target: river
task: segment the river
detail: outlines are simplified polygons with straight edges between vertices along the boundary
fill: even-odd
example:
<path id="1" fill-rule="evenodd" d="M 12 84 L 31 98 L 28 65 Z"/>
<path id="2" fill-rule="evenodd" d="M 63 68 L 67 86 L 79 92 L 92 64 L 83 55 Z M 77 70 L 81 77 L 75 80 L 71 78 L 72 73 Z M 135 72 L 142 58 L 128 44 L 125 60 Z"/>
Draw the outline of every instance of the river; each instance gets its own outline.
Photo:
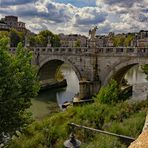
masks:
<path id="1" fill-rule="evenodd" d="M 129 84 L 133 85 L 134 84 L 143 83 L 147 83 L 148 81 L 146 80 L 146 76 L 143 72 L 140 65 L 137 65 L 133 67 L 126 73 L 125 78 L 126 79 L 127 79 Z"/>
<path id="2" fill-rule="evenodd" d="M 64 77 L 67 81 L 67 86 L 66 88 L 56 89 L 50 89 L 46 91 L 39 93 L 39 94 L 36 98 L 32 99 L 32 105 L 30 109 L 30 110 L 33 114 L 33 117 L 36 119 L 41 119 L 45 117 L 51 113 L 52 111 L 57 109 L 57 108 L 61 109 L 62 104 L 66 101 L 72 101 L 72 99 L 79 91 L 79 82 L 77 77 L 75 73 L 71 67 L 63 64 L 61 67 L 61 71 Z"/>
<path id="3" fill-rule="evenodd" d="M 75 94 L 79 92 L 79 82 L 77 77 L 75 73 L 70 66 L 66 65 L 67 66 L 63 65 L 61 68 L 61 70 L 64 76 L 67 81 L 67 85 L 68 84 L 66 88 L 56 89 L 50 89 L 46 91 L 39 93 L 39 94 L 36 98 L 32 99 L 32 105 L 30 109 L 30 110 L 33 114 L 34 119 L 41 119 L 49 115 L 51 112 L 56 110 L 57 109 L 61 109 L 61 105 L 66 101 L 71 101 Z M 135 66 L 129 70 L 125 76 L 125 77 L 128 81 L 128 83 L 132 85 L 138 83 L 143 83 L 147 82 L 145 78 L 146 76 L 142 71 L 140 67 L 141 66 Z"/>
<path id="4" fill-rule="evenodd" d="M 124 78 L 128 80 L 128 84 L 132 85 L 133 86 L 132 89 L 133 87 L 132 91 L 132 95 L 130 99 L 132 101 L 138 101 L 145 100 L 148 96 L 148 81 L 146 80 L 146 76 L 143 72 L 140 65 L 138 66 L 139 65 L 135 66 L 129 70 L 125 76 L 126 77 Z"/>

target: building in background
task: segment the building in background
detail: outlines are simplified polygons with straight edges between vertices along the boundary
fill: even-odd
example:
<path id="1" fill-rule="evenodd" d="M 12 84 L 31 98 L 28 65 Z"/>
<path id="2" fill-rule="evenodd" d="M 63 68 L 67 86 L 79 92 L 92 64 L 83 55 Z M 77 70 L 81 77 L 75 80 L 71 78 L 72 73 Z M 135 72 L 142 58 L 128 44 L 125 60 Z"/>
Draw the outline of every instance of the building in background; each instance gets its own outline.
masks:
<path id="1" fill-rule="evenodd" d="M 137 46 L 140 47 L 148 47 L 148 31 L 141 30 L 139 33 L 139 38 L 137 40 Z"/>
<path id="2" fill-rule="evenodd" d="M 146 30 L 142 30 L 138 33 L 135 33 L 134 38 L 131 42 L 131 46 L 138 47 L 148 47 L 148 31 Z"/>
<path id="3" fill-rule="evenodd" d="M 61 47 L 86 47 L 87 45 L 87 37 L 85 36 L 80 35 L 76 34 L 68 34 L 70 35 L 59 34 L 60 39 Z"/>
<path id="4" fill-rule="evenodd" d="M 25 33 L 30 32 L 27 28 L 26 30 L 25 23 L 23 22 L 18 21 L 18 17 L 16 16 L 6 16 L 0 20 L 0 31 L 4 31 L 2 30 L 7 31 L 5 30 L 9 31 L 11 29 L 16 29 L 18 31 L 24 32 Z"/>

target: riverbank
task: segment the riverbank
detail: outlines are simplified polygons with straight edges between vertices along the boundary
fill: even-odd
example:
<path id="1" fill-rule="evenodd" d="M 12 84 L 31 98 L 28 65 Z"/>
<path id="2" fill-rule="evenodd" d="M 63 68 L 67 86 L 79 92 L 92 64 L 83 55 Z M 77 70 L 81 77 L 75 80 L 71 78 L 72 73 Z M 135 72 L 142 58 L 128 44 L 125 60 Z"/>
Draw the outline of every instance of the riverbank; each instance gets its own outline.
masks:
<path id="1" fill-rule="evenodd" d="M 55 114 L 39 122 L 35 122 L 30 125 L 24 130 L 22 135 L 18 138 L 16 137 L 10 145 L 9 148 L 21 147 L 23 148 L 25 145 L 29 147 L 53 147 L 62 148 L 65 140 L 69 137 L 70 131 L 69 126 L 68 128 L 68 123 L 74 123 L 94 128 L 103 130 L 132 137 L 137 138 L 141 132 L 145 121 L 146 112 L 148 108 L 148 100 L 140 102 L 130 102 L 126 101 L 115 104 L 101 104 L 97 102 L 87 105 L 70 108 L 66 111 Z M 88 148 L 93 148 L 100 147 L 98 148 L 111 147 L 118 147 L 127 148 L 127 145 L 125 144 L 117 138 L 109 136 L 86 131 L 79 129 L 75 130 L 75 134 L 76 138 L 80 140 L 82 143 L 81 147 L 83 148 L 87 147 Z"/>
<path id="2" fill-rule="evenodd" d="M 36 120 L 41 120 L 54 113 L 60 112 L 61 110 L 58 103 L 57 104 L 56 95 L 57 91 L 60 92 L 64 91 L 66 89 L 67 83 L 65 79 L 62 81 L 50 81 L 50 84 L 49 81 L 45 84 L 44 82 L 45 85 L 42 85 L 42 86 L 38 95 L 36 98 L 32 98 L 31 101 L 32 104 L 30 108 L 29 109 L 29 110 L 32 114 L 33 119 Z"/>

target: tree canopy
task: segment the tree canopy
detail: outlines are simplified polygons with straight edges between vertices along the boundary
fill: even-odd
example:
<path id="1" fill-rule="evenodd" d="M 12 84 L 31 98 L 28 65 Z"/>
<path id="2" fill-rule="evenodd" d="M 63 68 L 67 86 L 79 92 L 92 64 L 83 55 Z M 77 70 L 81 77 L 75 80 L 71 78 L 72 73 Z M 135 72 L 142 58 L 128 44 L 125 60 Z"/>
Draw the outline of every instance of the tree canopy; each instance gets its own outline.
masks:
<path id="1" fill-rule="evenodd" d="M 59 47 L 61 46 L 60 41 L 60 39 L 58 35 L 52 33 L 52 32 L 48 30 L 44 30 L 42 31 L 37 34 L 26 35 L 27 36 L 27 40 L 30 44 L 30 46 L 35 47 L 46 47 L 48 43 L 49 42 L 50 42 L 52 47 Z M 0 39 L 4 37 L 9 37 L 10 39 L 10 46 L 13 47 L 17 47 L 18 43 L 21 42 L 24 46 L 25 42 L 25 34 L 26 33 L 18 31 L 15 29 L 11 29 L 10 32 L 4 31 L 0 31 Z"/>
<path id="2" fill-rule="evenodd" d="M 54 34 L 50 31 L 49 30 L 45 30 L 40 32 L 39 33 L 39 34 L 32 36 L 29 37 L 30 45 L 31 46 L 35 46 L 46 47 L 49 41 L 50 41 L 52 47 L 59 47 L 60 45 L 60 39 L 58 35 Z"/>
<path id="3" fill-rule="evenodd" d="M 126 46 L 126 47 L 130 46 L 131 41 L 134 39 L 134 35 L 132 34 L 128 34 L 127 36 L 123 35 L 117 36 L 112 37 L 112 40 L 115 47 L 122 46 Z"/>
<path id="4" fill-rule="evenodd" d="M 37 71 L 35 67 L 30 64 L 32 57 L 32 55 L 27 49 L 23 48 L 21 43 L 18 44 L 17 50 L 15 55 L 11 55 L 7 50 L 8 39 L 4 38 L 0 40 L 0 135 L 3 133 L 7 133 L 12 134 L 17 130 L 18 130 L 27 123 L 26 109 L 30 107 L 31 103 L 30 97 L 31 98 L 32 98 L 36 96 L 39 89 L 39 84 L 37 78 Z"/>

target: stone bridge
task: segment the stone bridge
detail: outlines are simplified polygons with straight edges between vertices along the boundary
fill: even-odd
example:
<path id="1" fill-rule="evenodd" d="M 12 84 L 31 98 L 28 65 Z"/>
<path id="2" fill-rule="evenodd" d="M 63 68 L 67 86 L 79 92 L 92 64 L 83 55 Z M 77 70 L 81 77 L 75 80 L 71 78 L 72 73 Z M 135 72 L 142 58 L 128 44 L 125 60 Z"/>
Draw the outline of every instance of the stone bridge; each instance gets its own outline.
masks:
<path id="1" fill-rule="evenodd" d="M 71 65 L 71 66 L 75 72 L 79 80 L 80 90 L 80 96 L 81 98 L 94 94 L 99 91 L 100 87 L 106 85 L 112 78 L 116 80 L 120 85 L 122 81 L 122 80 L 129 69 L 135 65 L 140 64 L 140 65 L 147 64 L 148 64 L 148 47 L 143 48 L 135 47 L 102 47 L 96 48 L 84 47 L 80 48 L 60 47 L 28 47 L 33 53 L 33 57 L 32 64 L 36 64 L 39 68 L 39 74 L 40 80 L 42 80 L 55 79 L 55 78 L 57 71 L 63 63 L 65 63 Z M 9 48 L 10 52 L 15 53 L 16 48 Z"/>

